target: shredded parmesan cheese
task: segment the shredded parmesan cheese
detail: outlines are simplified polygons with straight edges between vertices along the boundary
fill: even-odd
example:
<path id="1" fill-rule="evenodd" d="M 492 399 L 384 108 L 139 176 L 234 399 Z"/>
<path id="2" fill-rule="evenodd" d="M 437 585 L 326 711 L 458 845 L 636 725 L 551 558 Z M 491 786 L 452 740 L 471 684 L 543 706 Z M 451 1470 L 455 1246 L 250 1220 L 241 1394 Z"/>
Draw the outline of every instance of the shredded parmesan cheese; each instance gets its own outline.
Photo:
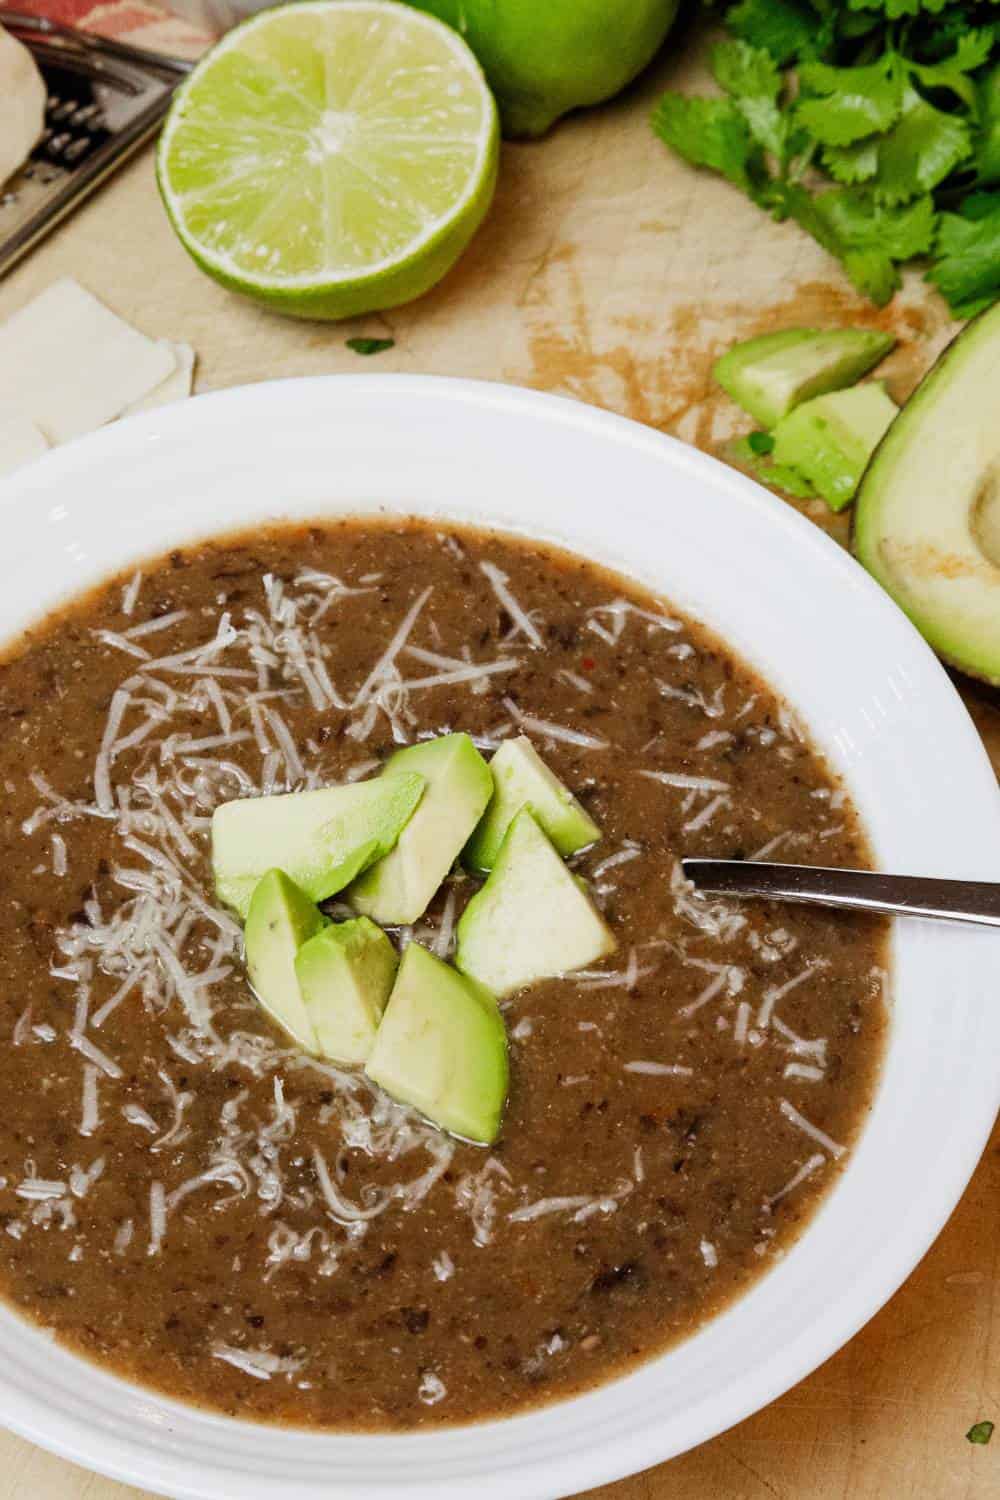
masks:
<path id="1" fill-rule="evenodd" d="M 123 1075 L 120 1066 L 98 1048 L 84 1035 L 77 1033 L 70 1033 L 68 1038 L 70 1046 L 81 1053 L 87 1060 L 102 1072 L 114 1079 L 118 1079 Z"/>
<path id="2" fill-rule="evenodd" d="M 498 1197 L 501 1192 L 509 1189 L 511 1185 L 510 1174 L 498 1158 L 490 1156 L 478 1173 L 464 1175 L 455 1186 L 455 1203 L 467 1212 L 472 1223 L 474 1243 L 480 1247 L 491 1244 L 498 1211 Z"/>
<path id="3" fill-rule="evenodd" d="M 759 1028 L 766 1029 L 770 1024 L 776 1004 L 813 975 L 828 966 L 827 960 L 813 960 L 802 971 L 781 985 L 769 987 L 766 991 L 755 1022 Z"/>
<path id="4" fill-rule="evenodd" d="M 594 690 L 592 683 L 580 674 L 563 667 L 556 674 L 557 679 L 564 682 L 580 691 L 590 695 Z"/>
<path id="5" fill-rule="evenodd" d="M 92 1136 L 99 1124 L 98 1080 L 99 1070 L 92 1063 L 84 1064 L 83 1075 L 81 1120 L 78 1132 L 84 1136 Z"/>
<path id="6" fill-rule="evenodd" d="M 603 859 L 592 871 L 592 877 L 595 881 L 611 870 L 631 861 L 641 856 L 641 849 L 637 844 L 628 842 L 617 852 Z"/>
<path id="7" fill-rule="evenodd" d="M 141 570 L 137 570 L 133 575 L 123 590 L 121 605 L 122 612 L 129 617 L 133 612 L 138 598 L 143 576 Z"/>
<path id="8" fill-rule="evenodd" d="M 405 644 L 424 606 L 432 593 L 432 587 L 428 586 L 416 599 L 390 641 L 356 694 L 355 703 L 359 705 L 367 702 L 376 686 L 383 680 Z"/>
<path id="9" fill-rule="evenodd" d="M 788 1182 L 777 1192 L 769 1198 L 765 1200 L 768 1205 L 773 1205 L 780 1201 L 790 1193 L 824 1164 L 826 1159 L 822 1154 L 814 1154 L 799 1168 Z"/>
<path id="10" fill-rule="evenodd" d="M 155 1181 L 150 1185 L 149 1204 L 150 1229 L 148 1255 L 159 1254 L 166 1231 L 167 1216 L 165 1191 L 161 1182 Z"/>
<path id="11" fill-rule="evenodd" d="M 825 1075 L 824 1069 L 815 1065 L 798 1063 L 793 1061 L 786 1064 L 782 1074 L 786 1078 L 799 1079 L 805 1081 L 821 1081 Z"/>
<path id="12" fill-rule="evenodd" d="M 212 1357 L 226 1363 L 256 1379 L 266 1381 L 278 1374 L 289 1375 L 297 1373 L 305 1363 L 304 1358 L 280 1357 L 268 1351 L 243 1349 L 217 1342 L 211 1349 Z"/>
<path id="13" fill-rule="evenodd" d="M 694 747 L 696 751 L 703 751 L 732 741 L 733 736 L 729 731 L 714 730 L 708 732 L 698 740 Z"/>
<path id="14" fill-rule="evenodd" d="M 729 784 L 714 778 L 697 776 L 681 773 L 640 770 L 637 774 L 652 780 L 658 781 L 673 788 L 698 792 L 725 792 L 729 790 Z"/>
<path id="15" fill-rule="evenodd" d="M 674 1064 L 667 1064 L 655 1061 L 637 1060 L 628 1062 L 623 1065 L 624 1071 L 635 1074 L 654 1076 L 670 1076 L 687 1077 L 693 1075 L 693 1069 L 689 1066 Z"/>
<path id="16" fill-rule="evenodd" d="M 531 618 L 518 602 L 510 590 L 508 576 L 494 564 L 487 562 L 480 562 L 480 568 L 488 580 L 499 601 L 510 617 L 513 623 L 512 635 L 523 634 L 535 649 L 542 649 L 544 642 L 538 630 Z"/>
<path id="17" fill-rule="evenodd" d="M 651 629 L 659 629 L 672 633 L 680 632 L 683 628 L 680 622 L 667 616 L 642 609 L 626 599 L 617 599 L 608 604 L 596 606 L 588 611 L 590 628 L 614 645 L 619 640 L 628 618 L 632 617 L 645 621 Z M 611 623 L 609 628 L 601 627 L 594 616 L 605 616 L 610 618 Z"/>
<path id="18" fill-rule="evenodd" d="M 781 845 L 787 842 L 792 836 L 791 831 L 785 830 L 774 836 L 749 856 L 750 861 L 758 861 L 765 860 L 777 852 Z"/>
<path id="19" fill-rule="evenodd" d="M 443 1250 L 432 1260 L 432 1270 L 436 1279 L 441 1282 L 447 1281 L 453 1277 L 455 1270 L 454 1262 L 447 1251 Z"/>
<path id="20" fill-rule="evenodd" d="M 781 1098 L 779 1105 L 781 1113 L 794 1125 L 818 1144 L 834 1158 L 838 1158 L 845 1154 L 846 1148 L 836 1142 L 827 1134 L 809 1121 L 787 1100 Z"/>
<path id="21" fill-rule="evenodd" d="M 446 1388 L 439 1376 L 430 1371 L 423 1371 L 418 1389 L 418 1398 L 424 1404 L 430 1406 L 439 1403 L 447 1394 Z"/>
<path id="22" fill-rule="evenodd" d="M 708 825 L 719 811 L 730 804 L 730 798 L 724 794 L 719 794 L 703 807 L 699 813 L 683 824 L 683 832 L 695 832 Z"/>
<path id="23" fill-rule="evenodd" d="M 600 737 L 566 727 L 522 712 L 516 703 L 510 698 L 504 698 L 503 703 L 509 714 L 520 727 L 553 740 L 569 744 L 581 748 L 597 750 L 607 749 L 610 745 L 608 741 Z"/>
<path id="24" fill-rule="evenodd" d="M 522 1206 L 507 1214 L 509 1222 L 526 1223 L 558 1213 L 570 1213 L 572 1222 L 581 1223 L 598 1213 L 606 1215 L 616 1212 L 622 1201 L 632 1190 L 633 1185 L 630 1180 L 620 1184 L 614 1193 L 600 1196 L 580 1195 L 568 1195 L 547 1197 Z"/>

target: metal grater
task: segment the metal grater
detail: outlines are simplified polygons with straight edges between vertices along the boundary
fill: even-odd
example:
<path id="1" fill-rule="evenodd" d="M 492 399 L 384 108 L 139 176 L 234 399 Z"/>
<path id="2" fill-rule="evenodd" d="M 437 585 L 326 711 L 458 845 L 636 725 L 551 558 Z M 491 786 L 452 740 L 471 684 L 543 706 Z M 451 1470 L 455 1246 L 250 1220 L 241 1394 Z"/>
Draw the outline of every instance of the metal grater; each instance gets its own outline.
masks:
<path id="1" fill-rule="evenodd" d="M 0 24 L 30 49 L 46 83 L 48 95 L 45 133 L 24 167 L 0 189 L 0 278 L 154 133 L 178 84 L 193 65 L 183 60 L 163 57 L 0 6 Z"/>

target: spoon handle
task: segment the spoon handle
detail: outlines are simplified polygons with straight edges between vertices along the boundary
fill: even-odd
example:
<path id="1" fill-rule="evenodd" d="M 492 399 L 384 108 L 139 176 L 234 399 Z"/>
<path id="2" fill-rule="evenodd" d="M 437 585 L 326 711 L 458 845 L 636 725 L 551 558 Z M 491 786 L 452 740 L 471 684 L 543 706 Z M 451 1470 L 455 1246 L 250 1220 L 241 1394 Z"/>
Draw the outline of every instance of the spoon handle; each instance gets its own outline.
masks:
<path id="1" fill-rule="evenodd" d="M 692 858 L 682 860 L 683 874 L 701 890 L 725 895 L 758 897 L 880 913 L 887 913 L 1000 926 L 1000 883 L 892 875 L 876 872 L 749 861 Z"/>

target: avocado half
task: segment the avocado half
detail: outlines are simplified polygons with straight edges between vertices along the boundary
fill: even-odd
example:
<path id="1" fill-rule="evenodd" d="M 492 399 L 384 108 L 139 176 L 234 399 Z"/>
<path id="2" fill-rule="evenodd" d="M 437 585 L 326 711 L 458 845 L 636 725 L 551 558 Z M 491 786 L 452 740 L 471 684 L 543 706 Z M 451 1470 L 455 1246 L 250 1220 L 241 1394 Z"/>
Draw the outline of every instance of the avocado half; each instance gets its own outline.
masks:
<path id="1" fill-rule="evenodd" d="M 854 554 L 898 603 L 940 656 L 961 670 L 994 685 L 1000 685 L 1000 306 L 999 302 L 972 321 L 947 348 L 890 427 L 863 476 L 854 508 L 852 539 Z"/>

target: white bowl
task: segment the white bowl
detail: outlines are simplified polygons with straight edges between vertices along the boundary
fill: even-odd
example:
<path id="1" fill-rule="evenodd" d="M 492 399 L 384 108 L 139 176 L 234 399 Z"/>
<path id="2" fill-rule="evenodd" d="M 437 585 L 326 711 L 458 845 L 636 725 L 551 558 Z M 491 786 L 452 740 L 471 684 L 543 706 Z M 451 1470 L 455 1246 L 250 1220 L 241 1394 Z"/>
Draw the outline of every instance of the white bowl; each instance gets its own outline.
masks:
<path id="1" fill-rule="evenodd" d="M 555 540 L 631 574 L 713 625 L 796 706 L 849 783 L 884 869 L 990 879 L 1000 844 L 1000 803 L 985 753 L 947 676 L 908 622 L 865 573 L 823 535 L 753 483 L 683 445 L 626 421 L 567 401 L 495 385 L 375 374 L 258 385 L 202 398 L 130 420 L 50 455 L 0 488 L 6 559 L 0 637 L 5 640 L 51 605 L 125 564 L 187 540 L 273 518 L 374 511 L 467 519 Z M 65 1352 L 6 1310 L 1 1312 L 0 1413 L 13 1430 L 84 1465 L 172 1496 L 258 1500 L 443 1500 L 447 1497 L 552 1500 L 653 1465 L 713 1436 L 778 1396 L 832 1354 L 887 1300 L 920 1259 L 953 1209 L 986 1142 L 1000 1099 L 1000 1016 L 995 979 L 1000 939 L 988 933 L 910 921 L 894 933 L 895 1008 L 887 1059 L 874 1109 L 853 1159 L 800 1241 L 741 1301 L 680 1347 L 587 1395 L 508 1421 L 409 1436 L 323 1435 L 253 1426 L 207 1415 L 135 1388 Z"/>

